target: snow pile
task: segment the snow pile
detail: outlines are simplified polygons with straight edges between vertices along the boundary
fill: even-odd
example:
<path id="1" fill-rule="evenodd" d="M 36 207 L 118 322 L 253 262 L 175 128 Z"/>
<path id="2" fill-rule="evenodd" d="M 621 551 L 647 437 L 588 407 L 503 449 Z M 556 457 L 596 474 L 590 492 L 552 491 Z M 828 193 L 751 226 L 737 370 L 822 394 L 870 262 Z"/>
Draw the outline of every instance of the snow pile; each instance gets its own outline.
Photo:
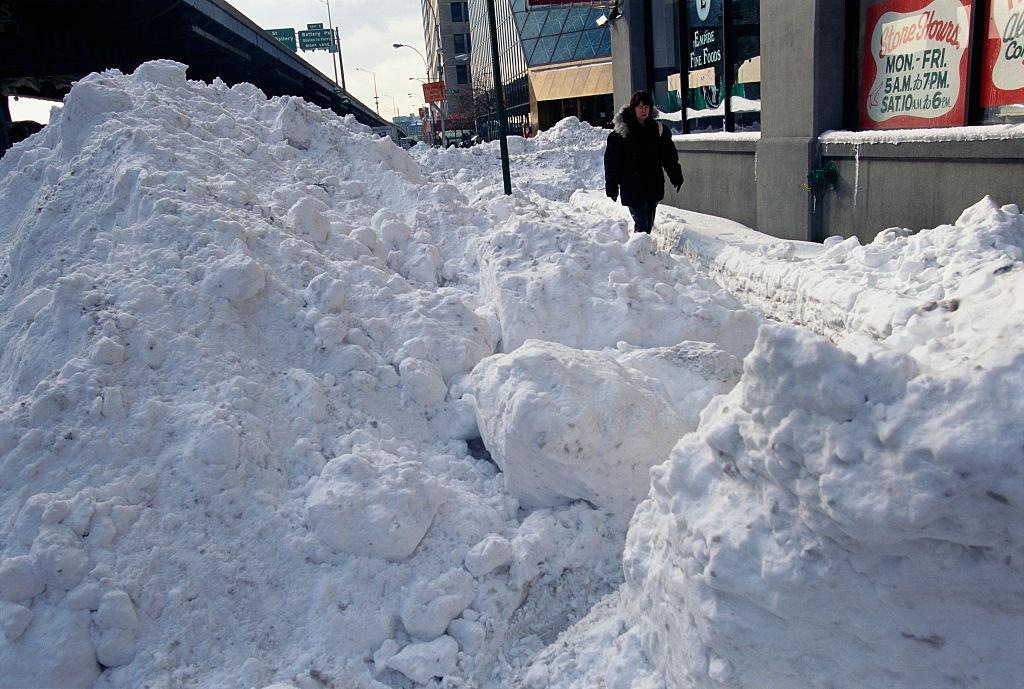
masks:
<path id="1" fill-rule="evenodd" d="M 680 440 L 668 462 L 652 471 L 652 491 L 633 516 L 624 557 L 625 582 L 620 597 L 608 601 L 604 620 L 592 615 L 542 655 L 527 676 L 535 685 L 592 686 L 600 679 L 612 687 L 624 666 L 637 667 L 620 686 L 717 687 L 904 687 L 909 689 L 1012 686 L 1020 672 L 1019 646 L 1024 634 L 1024 483 L 1022 478 L 1024 354 L 1020 344 L 1024 290 L 1024 220 L 1015 206 L 998 207 L 987 199 L 965 212 L 955 226 L 944 226 L 909 237 L 885 236 L 874 247 L 844 255 L 887 257 L 873 262 L 878 283 L 903 284 L 905 293 L 932 298 L 902 327 L 882 343 L 857 333 L 839 346 L 788 325 L 764 325 L 737 386 L 704 409 L 698 430 Z M 614 644 L 614 656 L 588 668 L 578 661 Z M 825 249 L 837 266 L 839 250 Z M 611 613 L 623 627 L 607 623 Z"/>
<path id="2" fill-rule="evenodd" d="M 598 179 L 604 133 L 572 121 L 517 145 L 518 193 L 501 196 L 496 147 L 407 153 L 355 123 L 291 98 L 268 99 L 252 86 L 187 82 L 183 65 L 155 61 L 127 76 L 113 71 L 82 79 L 43 132 L 14 147 L 0 165 L 0 676 L 10 686 L 125 688 L 510 687 L 950 688 L 1010 686 L 1020 671 L 1024 485 L 1020 480 L 1024 359 L 1020 348 L 1024 224 L 1017 208 L 983 201 L 951 225 L 910 237 L 891 231 L 868 247 L 836 241 L 811 253 L 777 241 L 771 249 L 729 253 L 737 274 L 750 279 L 769 262 L 788 276 L 778 302 L 830 286 L 835 304 L 856 304 L 860 315 L 832 328 L 839 345 L 787 324 L 768 324 L 684 260 L 655 251 L 651 237 L 628 237 L 621 209 L 608 201 L 578 202 Z M 790 317 L 820 327 L 823 311 Z M 627 537 L 623 519 L 643 495 Z"/>
<path id="3" fill-rule="evenodd" d="M 565 201 L 578 189 L 603 189 L 603 154 L 609 130 L 594 127 L 572 116 L 558 122 L 555 126 L 528 139 L 518 136 L 507 136 L 513 189 L 520 193 L 535 194 L 550 200 Z M 418 145 L 410 151 L 427 171 L 449 179 L 472 198 L 492 197 L 502 193 L 500 143 L 496 140 L 463 149 L 459 148 L 437 149 Z"/>
<path id="4" fill-rule="evenodd" d="M 0 557 L 0 674 L 8 685 L 60 687 L 261 687 L 275 682 L 303 688 L 327 685 L 373 687 L 461 681 L 502 686 L 513 666 L 574 620 L 619 580 L 623 531 L 601 512 L 579 505 L 521 515 L 492 462 L 471 456 L 466 443 L 478 434 L 472 408 L 462 394 L 471 369 L 499 346 L 500 326 L 476 293 L 475 236 L 510 217 L 510 206 L 473 206 L 452 185 L 429 182 L 410 155 L 356 123 L 290 98 L 268 99 L 252 86 L 188 82 L 183 65 L 156 61 L 128 76 L 112 71 L 83 78 L 43 132 L 15 147 L 0 163 L 2 293 L 0 297 Z"/>

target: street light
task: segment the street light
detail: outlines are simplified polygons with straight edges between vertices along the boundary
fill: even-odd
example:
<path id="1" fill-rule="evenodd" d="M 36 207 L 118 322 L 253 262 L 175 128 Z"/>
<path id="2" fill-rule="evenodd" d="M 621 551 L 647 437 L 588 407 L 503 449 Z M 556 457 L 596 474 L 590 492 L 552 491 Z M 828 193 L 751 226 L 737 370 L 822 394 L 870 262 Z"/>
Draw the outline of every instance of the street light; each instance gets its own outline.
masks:
<path id="1" fill-rule="evenodd" d="M 373 78 L 374 90 L 375 110 L 379 116 L 379 98 L 377 92 L 377 86 L 376 81 L 375 72 L 362 68 L 356 68 L 356 71 L 363 71 L 371 74 Z"/>
<path id="2" fill-rule="evenodd" d="M 340 39 L 335 28 L 331 17 L 330 0 L 318 0 L 327 6 L 328 18 L 328 24 L 334 49 L 330 51 L 331 53 L 335 76 L 335 83 L 338 84 L 338 65 L 341 61 L 340 46 Z M 345 81 L 343 64 L 342 62 L 341 73 L 341 86 L 344 91 L 345 88 Z"/>
<path id="3" fill-rule="evenodd" d="M 410 77 L 409 80 L 417 80 L 426 83 L 430 83 L 429 67 L 426 59 L 423 53 L 413 46 L 407 44 L 397 43 L 393 43 L 393 49 L 409 48 L 415 52 L 420 56 L 424 66 L 426 78 L 422 79 L 415 77 Z M 428 102 L 426 105 L 430 114 L 431 130 L 431 138 L 435 134 L 434 129 L 433 109 L 434 107 L 433 103 Z M 426 141 L 426 136 L 423 137 Z M 440 107 L 437 109 L 440 111 Z"/>

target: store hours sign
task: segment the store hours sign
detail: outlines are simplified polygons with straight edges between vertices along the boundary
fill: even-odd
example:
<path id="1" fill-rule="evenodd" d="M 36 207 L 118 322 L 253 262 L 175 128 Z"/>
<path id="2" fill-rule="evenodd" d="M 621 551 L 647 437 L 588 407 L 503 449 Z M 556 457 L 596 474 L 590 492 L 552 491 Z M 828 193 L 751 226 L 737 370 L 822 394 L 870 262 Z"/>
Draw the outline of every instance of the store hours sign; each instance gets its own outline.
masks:
<path id="1" fill-rule="evenodd" d="M 982 76 L 981 105 L 985 107 L 1014 104 L 1024 104 L 1024 0 L 991 0 L 989 11 L 989 24 L 984 51 L 984 68 Z"/>
<path id="2" fill-rule="evenodd" d="M 860 127 L 864 129 L 888 129 L 964 125 L 970 24 L 971 0 L 888 0 L 868 7 L 866 15 L 864 57 L 862 75 Z"/>

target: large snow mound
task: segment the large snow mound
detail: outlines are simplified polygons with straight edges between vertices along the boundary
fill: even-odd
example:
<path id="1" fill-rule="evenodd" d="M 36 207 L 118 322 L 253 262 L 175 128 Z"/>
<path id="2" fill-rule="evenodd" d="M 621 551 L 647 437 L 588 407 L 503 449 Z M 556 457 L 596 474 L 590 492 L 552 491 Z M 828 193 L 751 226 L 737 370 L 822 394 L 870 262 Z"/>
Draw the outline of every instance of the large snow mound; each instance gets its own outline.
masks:
<path id="1" fill-rule="evenodd" d="M 920 296 L 920 308 L 884 341 L 853 332 L 840 345 L 788 325 L 762 326 L 738 386 L 705 407 L 698 430 L 682 438 L 665 464 L 652 469 L 652 490 L 633 516 L 623 561 L 626 580 L 618 597 L 608 602 L 604 620 L 590 617 L 542 654 L 526 676 L 559 686 L 581 687 L 620 678 L 623 665 L 636 666 L 622 686 L 797 688 L 801 687 L 934 689 L 1014 686 L 1021 672 L 1020 644 L 1024 636 L 1024 482 L 1022 478 L 1024 354 L 1022 350 L 1024 279 L 1024 220 L 1015 206 L 1000 207 L 987 199 L 966 211 L 956 223 L 908 237 L 889 236 L 855 254 L 885 253 L 889 259 L 874 277 Z M 930 254 L 934 270 L 919 271 L 916 285 L 905 267 Z M 594 646 L 616 650 L 585 668 L 573 659 L 592 656 Z"/>
<path id="2" fill-rule="evenodd" d="M 144 64 L 132 75 L 111 71 L 84 77 L 43 131 L 12 149 L 0 163 L 0 599 L 0 677 L 21 687 L 260 687 L 277 682 L 298 686 L 408 687 L 413 682 L 502 683 L 516 662 L 581 615 L 619 580 L 623 532 L 607 515 L 582 505 L 545 511 L 525 523 L 492 463 L 471 457 L 465 441 L 477 434 L 472 409 L 460 395 L 471 369 L 498 347 L 501 326 L 476 295 L 475 237 L 511 214 L 502 203 L 472 206 L 454 186 L 430 181 L 409 154 L 355 122 L 291 98 L 267 98 L 252 86 L 187 81 L 183 65 L 167 61 Z M 551 604 L 552 590 L 578 587 Z"/>

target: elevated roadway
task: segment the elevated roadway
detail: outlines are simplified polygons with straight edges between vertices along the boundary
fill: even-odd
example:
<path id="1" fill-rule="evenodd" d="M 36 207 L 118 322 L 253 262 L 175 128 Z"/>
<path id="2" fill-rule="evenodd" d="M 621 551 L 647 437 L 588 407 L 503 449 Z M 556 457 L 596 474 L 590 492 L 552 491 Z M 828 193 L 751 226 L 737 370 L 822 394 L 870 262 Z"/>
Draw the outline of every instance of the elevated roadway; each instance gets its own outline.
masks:
<path id="1" fill-rule="evenodd" d="M 341 114 L 352 114 L 362 123 L 376 127 L 391 124 L 296 55 L 224 0 L 0 0 L 0 96 L 19 96 L 59 100 L 67 94 L 73 82 L 94 71 L 113 68 L 129 73 L 145 61 L 162 58 L 173 59 L 188 65 L 188 78 L 210 81 L 217 76 L 230 85 L 242 82 L 253 83 L 269 96 L 295 95 Z M 0 117 L 10 120 L 5 97 Z"/>

